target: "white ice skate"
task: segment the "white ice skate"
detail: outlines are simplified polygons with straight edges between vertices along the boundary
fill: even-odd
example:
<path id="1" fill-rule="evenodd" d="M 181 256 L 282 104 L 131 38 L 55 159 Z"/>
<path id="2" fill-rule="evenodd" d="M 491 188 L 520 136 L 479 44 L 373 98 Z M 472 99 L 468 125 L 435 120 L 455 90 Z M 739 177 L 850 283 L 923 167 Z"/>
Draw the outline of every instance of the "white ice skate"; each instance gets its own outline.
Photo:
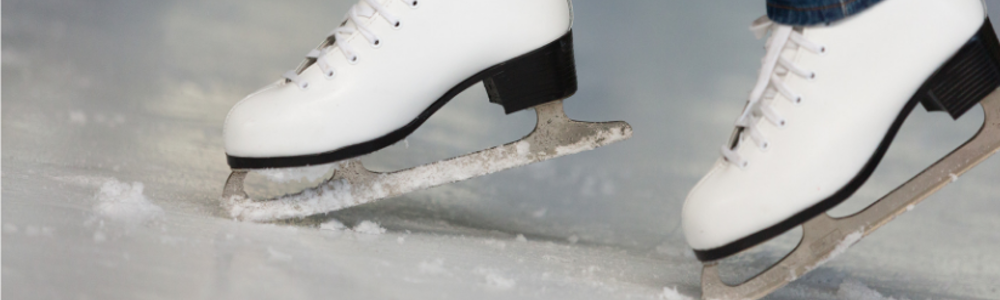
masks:
<path id="1" fill-rule="evenodd" d="M 829 25 L 802 27 L 783 26 L 761 18 L 750 27 L 760 36 L 770 32 L 759 78 L 743 114 L 738 119 L 733 140 L 722 148 L 722 158 L 689 194 L 682 213 L 684 232 L 697 257 L 707 263 L 702 275 L 703 299 L 759 299 L 844 251 L 849 246 L 947 184 L 1000 149 L 1000 92 L 995 92 L 1000 83 L 1000 44 L 985 14 L 984 4 L 979 0 L 887 0 L 855 16 Z M 929 111 L 945 111 L 958 118 L 979 102 L 987 112 L 984 126 L 972 140 L 858 214 L 835 220 L 824 213 L 852 195 L 875 169 L 906 117 L 920 103 Z M 803 237 L 797 248 L 784 259 L 761 274 L 735 287 L 721 283 L 715 261 L 755 246 L 803 223 Z"/>
<path id="2" fill-rule="evenodd" d="M 315 50 L 297 70 L 286 73 L 281 80 L 245 98 L 231 109 L 223 130 L 229 166 L 234 170 L 224 188 L 223 203 L 234 218 L 257 221 L 297 218 L 322 213 L 591 149 L 630 138 L 632 130 L 625 122 L 588 123 L 569 120 L 562 111 L 562 101 L 577 91 L 572 39 L 572 10 L 570 0 L 362 0 L 351 9 L 343 23 Z M 534 107 L 539 118 L 535 131 L 517 142 L 410 169 L 388 173 L 369 172 L 355 158 L 387 147 L 405 138 L 456 95 L 477 82 L 484 82 L 491 102 L 502 105 L 507 114 Z M 335 176 L 317 188 L 270 200 L 253 200 L 243 191 L 243 180 L 249 171 L 315 165 L 342 162 Z"/>

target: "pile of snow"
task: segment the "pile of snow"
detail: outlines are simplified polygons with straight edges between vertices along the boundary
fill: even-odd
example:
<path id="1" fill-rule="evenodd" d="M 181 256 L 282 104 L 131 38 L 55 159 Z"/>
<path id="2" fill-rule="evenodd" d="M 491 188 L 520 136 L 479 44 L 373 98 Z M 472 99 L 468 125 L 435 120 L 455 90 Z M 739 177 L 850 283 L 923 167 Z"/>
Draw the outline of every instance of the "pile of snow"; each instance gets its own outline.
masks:
<path id="1" fill-rule="evenodd" d="M 367 234 L 374 235 L 380 235 L 386 232 L 386 229 L 381 227 L 377 222 L 367 221 L 363 221 L 354 227 L 353 231 L 357 233 Z"/>
<path id="2" fill-rule="evenodd" d="M 580 240 L 578 236 L 576 235 L 572 235 L 566 239 L 571 244 L 575 244 Z"/>
<path id="3" fill-rule="evenodd" d="M 268 169 L 253 171 L 265 177 L 269 180 L 278 183 L 285 183 L 295 181 L 302 181 L 303 179 L 309 182 L 315 181 L 326 176 L 329 172 L 334 171 L 340 167 L 338 163 L 292 168 L 272 169 Z"/>
<path id="4" fill-rule="evenodd" d="M 896 300 L 894 297 L 886 297 L 857 280 L 853 279 L 846 279 L 839 287 L 837 294 L 837 299 L 844 300 Z M 906 300 L 906 298 L 901 299 Z"/>
<path id="5" fill-rule="evenodd" d="M 478 274 L 483 276 L 485 281 L 485 285 L 489 288 L 493 289 L 504 290 L 513 288 L 516 284 L 515 280 L 504 276 L 497 271 L 493 269 L 477 268 L 475 272 Z"/>
<path id="6" fill-rule="evenodd" d="M 694 300 L 694 298 L 680 293 L 676 288 L 677 287 L 672 288 L 664 287 L 662 292 L 659 296 L 660 299 L 669 300 Z"/>
<path id="7" fill-rule="evenodd" d="M 356 225 L 353 229 L 348 229 L 344 224 L 337 220 L 332 219 L 320 225 L 320 230 L 337 231 L 350 230 L 354 232 L 362 234 L 375 235 L 380 235 L 386 232 L 386 229 L 380 226 L 378 223 L 370 221 L 365 220 Z"/>
<path id="8" fill-rule="evenodd" d="M 522 234 L 518 234 L 515 239 L 518 242 L 526 242 L 528 241 L 524 235 Z"/>
<path id="9" fill-rule="evenodd" d="M 337 220 L 336 219 L 332 219 L 320 225 L 320 230 L 338 231 L 347 229 L 346 228 L 346 226 Z"/>
<path id="10" fill-rule="evenodd" d="M 116 179 L 110 179 L 102 184 L 101 188 L 95 198 L 98 202 L 93 209 L 95 213 L 104 218 L 113 221 L 121 222 L 131 226 L 136 226 L 161 217 L 164 213 L 163 209 L 149 201 L 143 194 L 144 185 L 140 182 L 135 182 L 130 184 L 121 182 Z"/>

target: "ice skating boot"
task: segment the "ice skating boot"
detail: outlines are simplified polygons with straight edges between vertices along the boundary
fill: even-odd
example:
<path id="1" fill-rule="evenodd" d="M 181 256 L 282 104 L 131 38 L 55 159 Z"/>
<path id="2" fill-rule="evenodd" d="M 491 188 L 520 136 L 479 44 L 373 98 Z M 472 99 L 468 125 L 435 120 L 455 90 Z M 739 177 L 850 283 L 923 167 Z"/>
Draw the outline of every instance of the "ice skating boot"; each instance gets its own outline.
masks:
<path id="1" fill-rule="evenodd" d="M 577 87 L 572 35 L 572 9 L 569 0 L 362 0 L 351 9 L 343 23 L 294 71 L 289 71 L 278 81 L 246 97 L 232 108 L 223 127 L 228 162 L 233 171 L 223 196 L 234 217 L 255 220 L 283 219 L 321 213 L 425 188 L 590 149 L 626 139 L 631 135 L 631 128 L 623 122 L 590 123 L 570 121 L 563 113 L 561 100 L 576 93 Z M 502 105 L 507 114 L 534 107 L 540 120 L 534 133 L 517 142 L 437 163 L 398 172 L 379 174 L 364 169 L 358 161 L 345 161 L 341 171 L 325 185 L 296 196 L 255 202 L 244 194 L 242 182 L 248 171 L 317 165 L 348 160 L 382 149 L 404 139 L 457 94 L 478 82 L 484 82 L 490 101 Z"/>
<path id="2" fill-rule="evenodd" d="M 758 299 L 816 267 L 886 222 L 951 181 L 949 174 L 957 177 L 992 154 L 1000 147 L 1000 96 L 993 94 L 1000 84 L 1000 46 L 980 0 L 886 0 L 857 15 L 831 24 L 802 27 L 784 26 L 761 17 L 750 28 L 761 37 L 769 33 L 760 74 L 743 113 L 738 117 L 733 138 L 721 148 L 721 158 L 687 196 L 682 215 L 685 236 L 699 259 L 708 262 L 702 280 L 705 299 Z M 945 111 L 956 119 L 980 102 L 988 115 L 983 129 L 973 140 L 859 214 L 837 220 L 824 213 L 852 195 L 874 171 L 906 117 L 920 103 L 929 111 Z M 796 250 L 769 270 L 734 288 L 720 282 L 713 262 L 752 247 L 804 223 L 804 236 Z"/>

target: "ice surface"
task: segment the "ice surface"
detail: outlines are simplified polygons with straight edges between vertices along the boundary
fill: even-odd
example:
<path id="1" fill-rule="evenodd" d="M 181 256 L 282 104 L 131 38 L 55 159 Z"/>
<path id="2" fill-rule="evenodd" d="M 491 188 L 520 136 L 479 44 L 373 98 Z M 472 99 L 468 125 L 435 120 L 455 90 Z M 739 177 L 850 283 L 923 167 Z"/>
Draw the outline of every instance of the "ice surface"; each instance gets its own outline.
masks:
<path id="1" fill-rule="evenodd" d="M 277 261 L 284 262 L 290 261 L 294 258 L 291 255 L 281 252 L 270 247 L 268 249 L 269 256 L 269 260 L 273 261 Z"/>
<path id="2" fill-rule="evenodd" d="M 23 235 L 26 237 L 37 237 L 41 236 L 46 237 L 52 237 L 54 234 L 54 229 L 49 227 L 40 227 L 29 225 L 24 228 Z M 15 225 L 5 226 L 4 232 L 12 234 L 15 233 L 19 233 L 16 226 Z"/>
<path id="3" fill-rule="evenodd" d="M 85 113 L 80 111 L 71 111 L 69 114 L 69 121 L 72 123 L 82 125 L 86 125 L 87 121 L 87 117 Z"/>
<path id="4" fill-rule="evenodd" d="M 884 296 L 878 292 L 870 288 L 862 282 L 855 279 L 846 279 L 840 285 L 836 295 L 838 300 L 897 300 L 896 298 Z M 909 300 L 906 298 L 902 298 L 901 300 Z"/>
<path id="5" fill-rule="evenodd" d="M 99 231 L 95 231 L 93 235 L 93 238 L 92 238 L 95 243 L 99 243 L 107 241 L 108 237 L 107 236 L 104 232 Z"/>
<path id="6" fill-rule="evenodd" d="M 435 275 L 440 275 L 448 273 L 444 266 L 444 259 L 438 258 L 431 261 L 422 261 L 418 266 L 420 273 L 424 274 Z"/>
<path id="7" fill-rule="evenodd" d="M 3 225 L 3 229 L 4 233 L 11 233 L 11 234 L 19 232 L 18 231 L 18 226 L 11 224 L 8 223 Z"/>
<path id="8" fill-rule="evenodd" d="M 507 245 L 505 242 L 494 239 L 488 239 L 484 241 L 484 244 L 488 245 L 497 249 L 502 250 L 506 249 Z"/>

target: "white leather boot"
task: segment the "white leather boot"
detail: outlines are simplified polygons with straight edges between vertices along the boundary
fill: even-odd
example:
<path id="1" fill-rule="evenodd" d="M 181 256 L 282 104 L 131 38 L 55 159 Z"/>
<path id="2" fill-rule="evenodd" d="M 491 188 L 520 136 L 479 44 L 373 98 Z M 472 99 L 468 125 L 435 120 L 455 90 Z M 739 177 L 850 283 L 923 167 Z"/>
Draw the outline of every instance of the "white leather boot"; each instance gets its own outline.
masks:
<path id="1" fill-rule="evenodd" d="M 232 109 L 225 123 L 224 134 L 228 162 L 232 170 L 223 190 L 222 204 L 234 219 L 268 221 L 305 217 L 337 210 L 589 150 L 628 139 L 633 132 L 626 122 L 587 122 L 571 120 L 563 111 L 563 100 L 576 92 L 577 85 L 572 38 L 572 7 L 569 0 L 362 0 L 350 10 L 347 18 L 318 49 L 311 52 L 302 67 L 286 74 L 285 78 L 247 97 Z M 379 172 L 366 169 L 358 157 L 401 141 L 456 95 L 479 81 L 484 83 L 490 102 L 502 105 L 508 114 L 532 107 L 536 114 L 536 128 L 520 140 L 448 159 L 391 172 Z M 314 187 L 272 199 L 255 199 L 244 190 L 244 180 L 250 172 L 277 168 L 266 173 L 298 177 L 303 174 L 323 174 L 336 169 L 330 178 Z M 302 170 L 295 167 L 327 164 Z"/>
<path id="2" fill-rule="evenodd" d="M 327 163 L 366 154 L 393 144 L 404 138 L 459 92 L 480 81 L 485 82 L 491 101 L 503 105 L 508 113 L 567 97 L 577 91 L 571 33 L 572 13 L 570 0 L 362 0 L 351 9 L 347 18 L 318 49 L 311 52 L 302 67 L 288 73 L 280 80 L 250 95 L 232 108 L 224 124 L 224 139 L 229 164 L 234 169 L 284 168 Z"/>
<path id="3" fill-rule="evenodd" d="M 763 17 L 750 27 L 760 36 L 770 32 L 759 78 L 744 113 L 737 120 L 737 129 L 732 141 L 722 147 L 722 157 L 690 193 L 683 208 L 683 226 L 687 240 L 700 260 L 709 261 L 724 258 L 772 238 L 837 205 L 857 190 L 874 170 L 906 117 L 919 102 L 929 111 L 945 110 L 956 119 L 1000 85 L 1000 49 L 981 0 L 886 0 L 857 15 L 828 25 L 805 27 L 791 27 L 773 23 Z"/>

